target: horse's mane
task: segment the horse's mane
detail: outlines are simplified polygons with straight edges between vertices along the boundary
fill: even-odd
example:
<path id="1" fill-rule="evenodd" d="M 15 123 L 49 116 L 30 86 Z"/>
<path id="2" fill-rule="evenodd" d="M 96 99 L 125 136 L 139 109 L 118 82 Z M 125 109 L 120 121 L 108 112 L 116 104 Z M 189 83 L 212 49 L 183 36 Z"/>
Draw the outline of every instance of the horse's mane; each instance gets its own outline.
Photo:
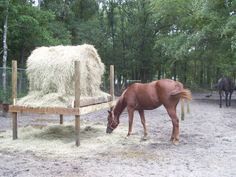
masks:
<path id="1" fill-rule="evenodd" d="M 126 90 L 122 93 L 122 94 L 117 101 L 115 106 L 114 106 L 112 110 L 113 110 L 114 114 L 118 116 L 116 117 L 118 120 L 119 122 L 119 118 L 121 114 L 124 110 L 127 105 L 126 105 L 124 97 L 124 94 Z"/>
<path id="2" fill-rule="evenodd" d="M 141 83 L 139 84 L 143 84 L 140 82 L 133 82 L 128 84 L 125 86 L 124 84 L 122 87 L 123 92 L 134 84 Z"/>

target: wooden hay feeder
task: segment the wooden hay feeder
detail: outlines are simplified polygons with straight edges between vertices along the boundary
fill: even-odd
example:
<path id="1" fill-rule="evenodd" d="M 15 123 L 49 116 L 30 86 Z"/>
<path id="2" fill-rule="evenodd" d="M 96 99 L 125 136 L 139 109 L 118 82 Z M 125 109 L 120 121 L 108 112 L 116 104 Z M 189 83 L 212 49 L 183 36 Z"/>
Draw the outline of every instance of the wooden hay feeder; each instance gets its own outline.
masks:
<path id="1" fill-rule="evenodd" d="M 80 75 L 81 77 L 80 70 L 80 61 L 75 61 L 75 103 L 73 108 L 59 107 L 36 107 L 24 106 L 16 105 L 17 91 L 17 62 L 13 60 L 12 65 L 12 98 L 13 104 L 9 106 L 9 110 L 12 114 L 12 124 L 13 136 L 13 140 L 18 138 L 17 131 L 17 113 L 28 113 L 49 114 L 59 114 L 60 120 L 60 124 L 63 124 L 63 115 L 74 115 L 75 117 L 75 126 L 76 146 L 80 146 L 80 116 L 89 113 L 114 106 L 115 102 L 114 89 L 114 67 L 112 64 L 110 67 L 110 94 L 111 98 L 108 102 L 96 103 L 91 101 L 87 106 L 82 107 L 80 103 Z"/>

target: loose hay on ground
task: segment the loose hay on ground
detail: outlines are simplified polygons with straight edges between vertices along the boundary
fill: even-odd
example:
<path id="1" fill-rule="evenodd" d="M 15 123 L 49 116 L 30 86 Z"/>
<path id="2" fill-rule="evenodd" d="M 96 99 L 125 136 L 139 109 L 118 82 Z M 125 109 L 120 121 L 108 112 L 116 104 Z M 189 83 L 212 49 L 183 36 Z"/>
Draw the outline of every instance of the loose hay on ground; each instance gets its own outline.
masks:
<path id="1" fill-rule="evenodd" d="M 96 150 L 103 150 L 113 145 L 122 138 L 124 138 L 124 130 L 117 131 L 117 134 L 114 136 L 110 136 L 105 133 L 105 129 L 106 127 L 102 124 L 98 124 L 90 123 L 82 121 L 81 124 L 81 141 L 83 141 L 83 144 L 81 144 L 80 148 L 77 148 L 74 143 L 74 127 L 71 122 L 64 125 L 51 125 L 44 127 L 40 127 L 28 126 L 19 128 L 19 132 L 20 138 L 14 141 L 12 139 L 11 131 L 0 133 L 4 138 L 2 139 L 1 148 L 6 148 L 12 151 L 16 150 L 20 150 L 27 151 L 27 150 L 34 151 L 38 153 L 43 154 L 47 153 L 56 155 L 63 154 L 69 154 L 72 156 L 74 155 L 74 151 L 78 152 L 78 156 L 83 155 L 83 152 L 92 152 Z"/>

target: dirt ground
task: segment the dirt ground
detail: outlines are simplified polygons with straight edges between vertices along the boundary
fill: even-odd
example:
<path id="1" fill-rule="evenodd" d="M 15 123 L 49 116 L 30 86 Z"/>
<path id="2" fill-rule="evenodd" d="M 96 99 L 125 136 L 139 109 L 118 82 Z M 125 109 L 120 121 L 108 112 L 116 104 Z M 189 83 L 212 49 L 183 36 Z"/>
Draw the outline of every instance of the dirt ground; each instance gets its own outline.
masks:
<path id="1" fill-rule="evenodd" d="M 107 114 L 106 110 L 102 110 L 98 112 L 82 116 L 81 121 L 81 145 L 79 148 L 75 147 L 74 136 L 74 117 L 65 117 L 65 121 L 64 125 L 59 125 L 59 116 L 41 115 L 20 115 L 18 119 L 18 131 L 19 139 L 12 141 L 11 119 L 0 117 L 0 177 L 7 177 L 13 176 L 22 177 L 32 176 L 45 177 L 66 176 L 97 177 L 136 177 L 140 176 L 177 177 L 236 177 L 236 100 L 234 96 L 231 108 L 226 108 L 224 103 L 220 110 L 218 103 L 218 97 L 216 94 L 209 98 L 205 97 L 207 94 L 195 94 L 193 100 L 190 104 L 190 114 L 186 114 L 185 120 L 180 122 L 180 143 L 177 147 L 169 141 L 171 133 L 172 127 L 171 121 L 163 107 L 150 111 L 145 112 L 149 135 L 147 140 L 142 140 L 143 132 L 139 116 L 135 114 L 132 137 L 126 138 L 128 126 L 127 112 L 123 113 L 120 119 L 120 125 L 111 135 L 105 134 Z M 180 108 L 178 105 L 178 115 L 180 115 Z"/>

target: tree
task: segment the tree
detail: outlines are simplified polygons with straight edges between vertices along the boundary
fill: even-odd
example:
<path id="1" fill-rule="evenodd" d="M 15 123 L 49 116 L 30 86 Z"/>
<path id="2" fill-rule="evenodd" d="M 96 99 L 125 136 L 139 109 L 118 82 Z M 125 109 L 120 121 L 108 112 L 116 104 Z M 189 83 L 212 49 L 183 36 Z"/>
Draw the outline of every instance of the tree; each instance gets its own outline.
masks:
<path id="1" fill-rule="evenodd" d="M 1 1 L 0 4 L 4 9 L 4 15 L 5 19 L 4 17 L 3 33 L 3 58 L 2 62 L 3 66 L 2 79 L 3 91 L 3 95 L 6 95 L 6 81 L 7 77 L 6 73 L 7 59 L 8 48 L 7 44 L 7 40 L 8 24 L 8 12 L 9 4 L 9 0 L 4 0 L 6 1 Z M 3 99 L 4 103 L 6 100 L 5 96 Z"/>
<path id="2" fill-rule="evenodd" d="M 233 15 L 232 8 L 232 1 L 223 1 L 218 0 L 216 1 L 202 0 L 186 1 L 176 0 L 158 1 L 160 0 L 154 2 L 155 8 L 155 15 L 157 23 L 157 28 L 156 49 L 161 51 L 161 58 L 165 58 L 165 63 L 169 63 L 171 67 L 165 66 L 165 72 L 171 77 L 177 78 L 192 85 L 195 84 L 203 86 L 218 80 L 219 76 L 225 74 L 230 75 L 231 71 L 227 73 L 227 65 L 232 67 L 232 52 L 230 48 L 228 32 L 232 34 L 226 24 L 228 18 Z M 191 71 L 186 69 L 190 67 L 194 68 Z M 226 39 L 226 33 L 228 37 Z"/>
<path id="3" fill-rule="evenodd" d="M 9 55 L 10 57 L 18 60 L 19 67 L 24 68 L 26 63 L 26 59 L 30 54 L 32 50 L 39 46 L 44 46 L 64 44 L 70 44 L 70 34 L 60 22 L 56 22 L 54 14 L 52 12 L 37 8 L 27 1 L 12 1 L 12 8 L 9 12 L 10 21 L 9 22 L 9 31 L 8 29 L 9 35 Z"/>

